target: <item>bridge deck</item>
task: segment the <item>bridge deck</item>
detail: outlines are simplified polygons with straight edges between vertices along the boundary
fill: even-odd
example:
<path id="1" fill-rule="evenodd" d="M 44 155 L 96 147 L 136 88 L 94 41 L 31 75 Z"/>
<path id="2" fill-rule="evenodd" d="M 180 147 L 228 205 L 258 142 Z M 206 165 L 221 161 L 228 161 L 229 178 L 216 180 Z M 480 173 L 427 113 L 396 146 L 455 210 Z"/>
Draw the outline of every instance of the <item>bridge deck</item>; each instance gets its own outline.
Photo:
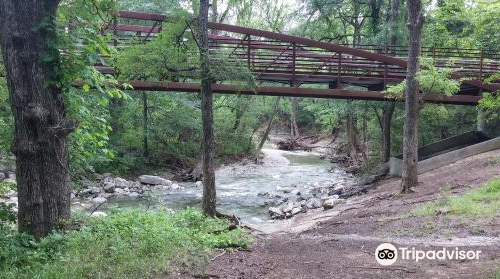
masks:
<path id="1" fill-rule="evenodd" d="M 229 85 L 214 85 L 214 92 L 228 94 L 259 94 L 264 95 L 375 100 L 386 100 L 382 93 L 388 85 L 401 82 L 405 77 L 407 48 L 403 46 L 383 46 L 367 45 L 352 47 L 327 43 L 300 37 L 225 24 L 209 22 L 209 28 L 214 31 L 210 36 L 210 53 L 215 54 L 224 53 L 226 62 L 238 65 L 247 65 L 257 79 L 267 86 L 254 90 L 242 90 Z M 489 50 L 442 48 L 422 48 L 422 55 L 436 66 L 454 69 L 453 79 L 464 79 L 460 91 L 457 95 L 449 97 L 427 94 L 424 98 L 431 102 L 475 105 L 481 98 L 482 92 L 493 92 L 500 88 L 500 83 L 485 84 L 483 80 L 493 74 L 500 72 L 500 53 Z M 167 18 L 163 15 L 121 11 L 117 22 L 107 28 L 116 33 L 121 42 L 125 42 L 129 36 L 136 36 L 145 42 L 157 36 Z M 136 89 L 162 91 L 199 91 L 199 86 L 187 83 L 161 83 L 132 81 Z M 322 89 L 300 88 L 306 84 L 315 84 Z M 112 73 L 113 69 L 105 67 L 99 67 L 102 72 Z"/>

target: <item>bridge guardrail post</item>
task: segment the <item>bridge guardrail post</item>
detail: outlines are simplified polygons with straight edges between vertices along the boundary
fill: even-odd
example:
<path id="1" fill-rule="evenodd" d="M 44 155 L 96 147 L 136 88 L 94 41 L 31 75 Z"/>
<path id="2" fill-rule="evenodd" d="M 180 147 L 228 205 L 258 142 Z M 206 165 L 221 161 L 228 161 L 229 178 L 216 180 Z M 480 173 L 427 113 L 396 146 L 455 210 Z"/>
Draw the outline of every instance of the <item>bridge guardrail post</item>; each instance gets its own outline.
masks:
<path id="1" fill-rule="evenodd" d="M 338 61 L 337 79 L 337 88 L 342 88 L 341 79 L 342 63 L 342 53 L 339 52 L 338 55 L 339 56 Z"/>

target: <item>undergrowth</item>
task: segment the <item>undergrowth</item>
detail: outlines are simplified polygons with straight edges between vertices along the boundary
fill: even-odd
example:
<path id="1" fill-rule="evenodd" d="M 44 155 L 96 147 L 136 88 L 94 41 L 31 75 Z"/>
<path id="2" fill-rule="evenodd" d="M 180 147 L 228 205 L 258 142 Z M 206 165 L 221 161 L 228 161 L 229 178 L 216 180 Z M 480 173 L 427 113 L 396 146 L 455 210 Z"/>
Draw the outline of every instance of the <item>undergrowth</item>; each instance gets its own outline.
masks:
<path id="1" fill-rule="evenodd" d="M 156 278 L 175 268 L 193 269 L 201 268 L 214 248 L 241 247 L 245 249 L 249 240 L 244 231 L 239 229 L 228 231 L 228 222 L 207 218 L 200 212 L 192 210 L 177 212 L 128 210 L 112 212 L 108 217 L 96 218 L 78 218 L 71 224 L 78 224 L 78 228 L 71 231 L 55 233 L 37 242 L 31 236 L 16 233 L 4 218 L 0 231 L 0 278 L 5 279 L 39 278 L 64 279 L 96 278 L 123 279 Z"/>

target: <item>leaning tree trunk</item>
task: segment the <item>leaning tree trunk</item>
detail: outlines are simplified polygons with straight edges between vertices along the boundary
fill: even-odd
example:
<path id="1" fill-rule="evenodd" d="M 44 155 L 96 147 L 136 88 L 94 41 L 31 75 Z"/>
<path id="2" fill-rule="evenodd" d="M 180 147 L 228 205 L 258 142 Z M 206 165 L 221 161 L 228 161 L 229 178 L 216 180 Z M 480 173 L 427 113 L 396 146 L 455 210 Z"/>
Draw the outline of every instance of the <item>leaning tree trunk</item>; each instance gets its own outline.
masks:
<path id="1" fill-rule="evenodd" d="M 270 132 L 271 131 L 275 116 L 276 116 L 279 106 L 280 97 L 276 97 L 276 99 L 273 111 L 271 115 L 266 129 L 256 149 L 255 154 L 255 158 L 257 162 L 260 153 L 266 141 L 269 136 Z"/>
<path id="2" fill-rule="evenodd" d="M 57 87 L 60 58 L 58 49 L 54 42 L 56 38 L 54 21 L 59 0 L 35 1 L 17 0 L 15 1 L 0 1 L 0 35 L 4 60 L 7 74 L 7 82 L 15 129 L 12 150 L 16 158 L 16 170 L 19 204 L 18 221 L 19 231 L 27 233 L 39 238 L 45 236 L 60 225 L 62 221 L 70 218 L 70 178 L 68 168 L 67 136 L 76 127 L 76 121 L 67 119 L 63 96 L 63 89 Z"/>
<path id="3" fill-rule="evenodd" d="M 403 142 L 403 157 L 402 180 L 402 192 L 408 192 L 413 187 L 418 184 L 418 122 L 419 112 L 419 85 L 416 76 L 419 66 L 419 58 L 421 50 L 422 30 L 424 20 L 421 0 L 408 0 L 407 6 L 408 10 L 408 28 L 409 40 L 408 61 L 407 74 L 406 78 L 405 105 L 404 137 Z"/>
<path id="4" fill-rule="evenodd" d="M 215 185 L 214 162 L 214 131 L 213 108 L 213 94 L 211 86 L 209 55 L 209 51 L 208 30 L 207 26 L 209 6 L 209 0 L 201 0 L 199 12 L 199 38 L 201 58 L 201 87 L 202 109 L 203 135 L 203 194 L 203 203 L 202 207 L 204 212 L 207 216 L 216 217 L 216 192 Z"/>

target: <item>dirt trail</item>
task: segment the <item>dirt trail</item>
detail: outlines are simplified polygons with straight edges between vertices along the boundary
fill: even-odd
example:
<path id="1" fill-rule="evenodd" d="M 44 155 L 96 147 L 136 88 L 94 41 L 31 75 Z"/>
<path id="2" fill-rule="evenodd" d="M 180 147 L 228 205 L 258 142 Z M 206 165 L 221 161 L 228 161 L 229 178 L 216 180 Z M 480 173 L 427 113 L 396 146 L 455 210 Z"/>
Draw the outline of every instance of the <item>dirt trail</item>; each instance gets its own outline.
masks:
<path id="1" fill-rule="evenodd" d="M 279 279 L 362 278 L 492 278 L 500 264 L 500 217 L 486 219 L 454 218 L 446 216 L 422 217 L 408 217 L 408 212 L 426 202 L 442 199 L 445 193 L 458 194 L 479 186 L 499 174 L 499 163 L 500 151 L 493 151 L 471 157 L 458 162 L 421 175 L 417 192 L 402 196 L 397 195 L 399 184 L 399 179 L 391 179 L 380 182 L 365 195 L 351 198 L 348 202 L 331 211 L 327 211 L 315 216 L 305 215 L 280 228 L 270 228 L 265 235 L 261 235 L 249 251 L 241 251 L 216 257 L 206 268 L 203 276 L 178 273 L 169 278 Z M 399 260 L 393 265 L 385 267 L 378 264 L 374 256 L 376 247 L 383 242 L 390 242 L 396 245 L 414 247 L 419 250 L 440 249 L 444 247 L 460 247 L 466 250 L 481 250 L 480 260 L 425 260 L 418 262 L 406 260 Z"/>

